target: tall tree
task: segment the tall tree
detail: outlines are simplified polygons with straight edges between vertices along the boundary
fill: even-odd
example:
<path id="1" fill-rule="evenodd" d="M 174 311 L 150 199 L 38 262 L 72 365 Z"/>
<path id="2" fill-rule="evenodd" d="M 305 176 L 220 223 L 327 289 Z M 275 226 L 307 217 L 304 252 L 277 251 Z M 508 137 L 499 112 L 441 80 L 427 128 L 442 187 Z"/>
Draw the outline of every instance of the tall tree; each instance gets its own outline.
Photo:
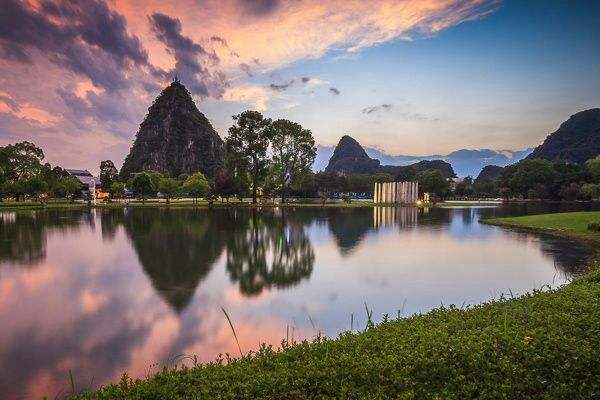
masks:
<path id="1" fill-rule="evenodd" d="M 278 119 L 271 124 L 269 129 L 273 153 L 272 160 L 278 175 L 281 194 L 281 201 L 285 203 L 285 198 L 286 192 L 292 181 L 311 168 L 316 156 L 316 148 L 314 139 L 311 131 L 303 128 L 300 124 L 284 119 Z"/>
<path id="2" fill-rule="evenodd" d="M 148 195 L 156 191 L 157 189 L 152 180 L 151 176 L 146 172 L 142 172 L 140 173 L 136 173 L 131 179 L 129 185 L 134 194 L 141 197 L 143 203 L 145 203 L 145 200 Z"/>
<path id="3" fill-rule="evenodd" d="M 443 175 L 441 171 L 430 169 L 422 172 L 418 174 L 417 178 L 419 185 L 419 190 L 422 192 L 426 192 L 433 193 L 439 196 L 444 196 L 447 192 L 449 187 L 449 183 Z"/>
<path id="4" fill-rule="evenodd" d="M 105 160 L 100 163 L 100 177 L 101 187 L 104 192 L 110 192 L 110 188 L 114 180 L 116 180 L 118 176 L 118 171 L 114 164 L 111 160 Z"/>
<path id="5" fill-rule="evenodd" d="M 194 202 L 196 202 L 198 197 L 206 196 L 209 192 L 209 184 L 205 176 L 201 172 L 197 172 L 188 177 L 183 183 L 182 190 L 194 199 Z"/>
<path id="6" fill-rule="evenodd" d="M 41 173 L 43 165 L 41 161 L 45 158 L 43 151 L 32 143 L 27 141 L 23 141 L 12 145 L 8 145 L 2 148 L 2 152 L 3 168 L 7 180 L 26 180 Z"/>
<path id="7" fill-rule="evenodd" d="M 61 180 L 66 197 L 70 199 L 70 202 L 73 202 L 73 199 L 76 194 L 81 191 L 82 187 L 81 182 L 77 178 L 73 177 L 68 177 Z"/>
<path id="8" fill-rule="evenodd" d="M 214 179 L 214 189 L 215 193 L 225 199 L 229 202 L 229 197 L 235 194 L 236 190 L 236 183 L 234 178 L 232 174 L 226 169 L 221 169 L 216 172 Z"/>
<path id="9" fill-rule="evenodd" d="M 252 189 L 252 202 L 256 204 L 257 198 L 258 188 L 265 176 L 268 164 L 267 152 L 269 145 L 269 128 L 271 120 L 263 117 L 261 113 L 257 111 L 246 111 L 233 117 L 235 124 L 229 128 L 226 140 L 226 149 L 230 158 L 237 169 L 242 171 L 245 169 L 249 172 Z"/>
<path id="10" fill-rule="evenodd" d="M 168 205 L 172 197 L 177 194 L 177 193 L 180 188 L 180 182 L 172 178 L 165 177 L 160 179 L 158 189 L 165 198 Z"/>

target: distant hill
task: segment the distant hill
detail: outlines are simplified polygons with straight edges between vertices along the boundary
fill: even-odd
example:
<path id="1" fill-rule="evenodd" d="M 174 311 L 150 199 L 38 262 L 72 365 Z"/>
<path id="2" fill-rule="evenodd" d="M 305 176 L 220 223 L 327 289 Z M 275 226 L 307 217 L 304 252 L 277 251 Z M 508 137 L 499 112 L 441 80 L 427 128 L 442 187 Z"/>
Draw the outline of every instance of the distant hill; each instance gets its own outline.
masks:
<path id="1" fill-rule="evenodd" d="M 188 90 L 176 79 L 161 92 L 150 107 L 144 120 L 141 124 L 130 152 L 126 158 L 120 173 L 122 177 L 126 179 L 133 173 L 145 170 L 154 170 L 175 177 L 183 173 L 192 173 L 200 171 L 211 178 L 222 163 L 224 154 L 224 143 L 205 116 L 198 110 Z"/>
<path id="2" fill-rule="evenodd" d="M 361 173 L 373 174 L 376 173 L 388 173 L 395 176 L 403 172 L 408 176 L 412 175 L 416 172 L 420 172 L 429 169 L 438 169 L 447 177 L 454 177 L 456 176 L 450 164 L 442 160 L 423 160 L 406 166 L 382 165 L 379 160 L 371 158 L 360 144 L 356 140 L 349 136 L 345 135 L 340 140 L 338 144 L 335 148 L 327 166 L 324 171 L 332 171 L 344 174 Z"/>
<path id="3" fill-rule="evenodd" d="M 527 158 L 541 158 L 549 160 L 566 160 L 578 163 L 581 163 L 600 154 L 600 108 L 594 108 L 577 113 L 571 116 L 567 121 L 563 122 L 557 130 L 549 135 L 541 145 L 536 148 Z"/>
<path id="4" fill-rule="evenodd" d="M 380 166 L 380 161 L 370 158 L 360 144 L 355 139 L 345 134 L 340 140 L 333 153 L 324 171 L 333 171 L 346 174 L 357 173 L 365 173 L 372 174 L 377 172 Z"/>
<path id="5" fill-rule="evenodd" d="M 488 165 L 483 168 L 477 177 L 476 180 L 492 179 L 496 179 L 501 173 L 504 168 L 496 165 Z"/>
<path id="6" fill-rule="evenodd" d="M 378 149 L 367 147 L 363 147 L 369 157 L 379 160 L 381 165 L 404 166 L 425 160 L 443 160 L 451 164 L 457 175 L 462 177 L 469 176 L 476 177 L 486 165 L 506 166 L 514 163 L 526 157 L 533 149 L 527 149 L 518 151 L 482 149 L 478 150 L 463 149 L 455 151 L 446 155 L 411 156 L 407 155 L 390 155 Z M 324 170 L 327 165 L 328 161 L 332 155 L 335 147 L 318 145 L 317 148 L 317 156 L 313 168 L 314 171 Z"/>

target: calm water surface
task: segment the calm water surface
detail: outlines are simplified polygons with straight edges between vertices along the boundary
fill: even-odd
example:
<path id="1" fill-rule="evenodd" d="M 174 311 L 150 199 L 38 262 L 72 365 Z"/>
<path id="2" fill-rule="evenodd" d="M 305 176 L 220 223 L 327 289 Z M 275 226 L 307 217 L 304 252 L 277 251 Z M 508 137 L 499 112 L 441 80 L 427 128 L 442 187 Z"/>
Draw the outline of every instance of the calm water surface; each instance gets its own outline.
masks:
<path id="1" fill-rule="evenodd" d="M 216 210 L 198 209 L 63 210 L 0 212 L 0 398 L 54 397 L 69 390 L 69 369 L 79 389 L 118 380 L 124 371 L 135 377 L 143 377 L 178 355 L 196 354 L 203 361 L 211 361 L 220 353 L 237 354 L 237 348 L 220 306 L 225 308 L 231 316 L 244 351 L 256 349 L 261 341 L 278 345 L 288 332 L 296 339 L 314 337 L 319 331 L 331 337 L 350 328 L 350 316 L 354 314 L 354 328 L 365 328 L 365 301 L 378 321 L 384 313 L 408 315 L 429 310 L 442 304 L 473 304 L 499 297 L 503 293 L 522 293 L 546 284 L 560 285 L 579 272 L 593 252 L 589 247 L 572 241 L 526 233 L 520 233 L 478 223 L 478 218 L 572 209 L 584 206 L 533 205 L 508 208 L 468 208 L 419 210 L 414 208 Z"/>

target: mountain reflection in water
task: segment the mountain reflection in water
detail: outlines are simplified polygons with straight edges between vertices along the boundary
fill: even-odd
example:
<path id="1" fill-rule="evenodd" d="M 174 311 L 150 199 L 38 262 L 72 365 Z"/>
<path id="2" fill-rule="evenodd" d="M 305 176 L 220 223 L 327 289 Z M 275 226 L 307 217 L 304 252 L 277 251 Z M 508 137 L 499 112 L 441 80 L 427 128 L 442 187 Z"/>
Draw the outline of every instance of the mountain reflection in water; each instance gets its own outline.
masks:
<path id="1" fill-rule="evenodd" d="M 72 370 L 78 389 L 117 380 L 125 370 L 135 377 L 144 377 L 149 368 L 181 354 L 197 354 L 202 361 L 212 360 L 220 353 L 235 353 L 237 348 L 220 307 L 224 307 L 232 317 L 244 351 L 257 348 L 260 341 L 278 345 L 288 329 L 297 338 L 311 338 L 319 331 L 331 336 L 349 328 L 349 316 L 353 312 L 356 324 L 364 324 L 360 316 L 366 301 L 377 317 L 404 308 L 404 315 L 433 308 L 441 304 L 479 303 L 509 290 L 519 294 L 545 284 L 561 284 L 580 271 L 593 249 L 572 241 L 502 229 L 477 223 L 478 218 L 508 214 L 524 214 L 532 211 L 521 208 L 484 208 L 430 209 L 377 207 L 371 208 L 158 209 L 154 208 L 0 212 L 0 379 L 0 393 L 8 397 L 54 395 L 69 387 L 68 374 Z"/>

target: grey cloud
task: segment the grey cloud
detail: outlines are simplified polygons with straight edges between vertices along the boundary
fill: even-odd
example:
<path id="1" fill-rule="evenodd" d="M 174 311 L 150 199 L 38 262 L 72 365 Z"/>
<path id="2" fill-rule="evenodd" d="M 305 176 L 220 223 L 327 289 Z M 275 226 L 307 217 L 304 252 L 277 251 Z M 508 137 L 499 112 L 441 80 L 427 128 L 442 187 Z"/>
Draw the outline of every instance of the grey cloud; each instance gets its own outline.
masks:
<path id="1" fill-rule="evenodd" d="M 66 106 L 65 112 L 62 114 L 64 118 L 82 131 L 91 129 L 93 124 L 103 127 L 119 137 L 125 137 L 129 136 L 137 123 L 136 118 L 141 114 L 142 110 L 137 103 L 130 103 L 127 96 L 117 93 L 113 93 L 88 91 L 84 97 L 80 97 L 73 92 L 73 88 L 65 88 L 57 89 L 57 93 Z"/>
<path id="2" fill-rule="evenodd" d="M 288 89 L 289 87 L 295 83 L 295 80 L 293 79 L 283 84 L 275 84 L 273 83 L 268 86 L 273 90 L 278 91 L 284 91 Z"/>
<path id="3" fill-rule="evenodd" d="M 312 79 L 309 77 L 302 77 L 301 79 L 302 83 L 307 83 Z"/>
<path id="4" fill-rule="evenodd" d="M 245 72 L 248 77 L 253 77 L 254 75 L 251 68 L 248 64 L 244 63 L 241 63 L 239 66 L 242 71 Z"/>
<path id="5" fill-rule="evenodd" d="M 363 109 L 360 111 L 364 114 L 371 114 L 378 111 L 382 110 L 383 111 L 387 111 L 391 109 L 393 105 L 389 104 L 385 104 L 385 103 L 380 105 L 374 106 L 370 106 Z"/>
<path id="6" fill-rule="evenodd" d="M 242 0 L 241 3 L 246 14 L 256 17 L 261 17 L 266 16 L 274 12 L 278 8 L 279 4 L 279 0 Z"/>
<path id="7" fill-rule="evenodd" d="M 97 0 L 66 0 L 62 2 L 52 1 L 42 2 L 39 11 L 18 0 L 4 0 L 3 11 L 0 15 L 0 53 L 2 57 L 20 62 L 32 63 L 32 53 L 36 51 L 47 56 L 51 61 L 76 73 L 87 77 L 97 86 L 110 90 L 115 90 L 127 85 L 126 73 L 132 65 L 148 65 L 148 57 L 138 38 L 127 33 L 124 16 L 110 10 L 105 2 Z"/>
<path id="8" fill-rule="evenodd" d="M 329 92 L 335 95 L 339 95 L 340 94 L 340 90 L 334 87 L 330 87 L 329 90 Z"/>
<path id="9" fill-rule="evenodd" d="M 175 68 L 167 73 L 173 75 L 177 74 L 179 78 L 190 90 L 194 94 L 204 97 L 212 96 L 219 98 L 228 84 L 225 75 L 219 71 L 212 71 L 208 67 L 213 67 L 219 63 L 219 59 L 214 51 L 208 51 L 190 38 L 182 35 L 182 26 L 180 20 L 161 13 L 154 13 L 149 19 L 153 33 L 166 46 L 168 51 L 174 56 L 176 63 Z"/>

